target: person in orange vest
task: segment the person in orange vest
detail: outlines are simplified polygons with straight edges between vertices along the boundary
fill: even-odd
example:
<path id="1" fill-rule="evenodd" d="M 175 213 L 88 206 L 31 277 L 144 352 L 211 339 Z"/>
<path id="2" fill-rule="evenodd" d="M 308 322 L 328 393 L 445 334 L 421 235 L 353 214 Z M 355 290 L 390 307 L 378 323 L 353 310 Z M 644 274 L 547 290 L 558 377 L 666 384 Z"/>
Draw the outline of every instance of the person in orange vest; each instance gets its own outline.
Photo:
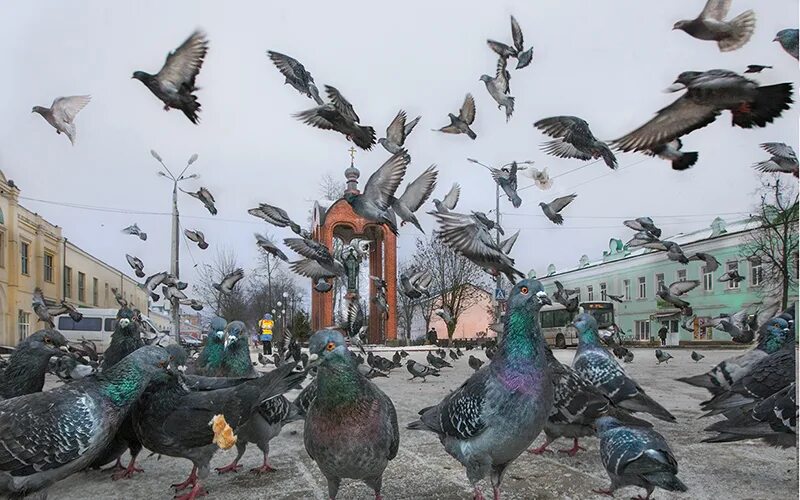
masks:
<path id="1" fill-rule="evenodd" d="M 260 336 L 259 338 L 262 344 L 263 355 L 272 355 L 272 348 L 271 344 L 272 340 L 272 329 L 274 325 L 271 314 L 267 313 L 263 317 L 259 322 Z"/>

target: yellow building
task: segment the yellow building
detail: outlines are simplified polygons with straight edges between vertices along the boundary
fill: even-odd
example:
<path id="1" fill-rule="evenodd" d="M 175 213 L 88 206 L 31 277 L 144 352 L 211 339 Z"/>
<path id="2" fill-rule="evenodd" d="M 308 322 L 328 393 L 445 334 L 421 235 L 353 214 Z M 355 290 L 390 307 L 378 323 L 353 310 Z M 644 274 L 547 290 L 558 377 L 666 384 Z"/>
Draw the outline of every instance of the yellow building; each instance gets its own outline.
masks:
<path id="1" fill-rule="evenodd" d="M 146 293 L 138 287 L 136 281 L 121 271 L 105 263 L 81 249 L 62 235 L 62 229 L 18 204 L 20 189 L 0 171 L 0 314 L 0 344 L 13 346 L 28 335 L 42 327 L 32 310 L 32 298 L 35 287 L 41 288 L 48 304 L 57 304 L 63 297 L 80 307 L 114 308 L 119 307 L 110 288 L 117 288 L 133 307 L 138 308 L 146 314 L 148 303 Z"/>

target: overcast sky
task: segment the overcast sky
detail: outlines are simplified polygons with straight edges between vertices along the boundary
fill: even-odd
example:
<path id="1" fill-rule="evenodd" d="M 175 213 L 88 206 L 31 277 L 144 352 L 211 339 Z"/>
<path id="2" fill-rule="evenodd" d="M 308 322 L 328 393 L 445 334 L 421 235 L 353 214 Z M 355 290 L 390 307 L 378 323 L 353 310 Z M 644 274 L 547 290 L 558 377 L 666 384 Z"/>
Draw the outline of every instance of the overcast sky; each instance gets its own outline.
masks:
<path id="1" fill-rule="evenodd" d="M 0 55 L 6 69 L 0 83 L 0 168 L 21 187 L 23 197 L 132 211 L 169 212 L 171 183 L 155 175 L 160 166 L 148 154 L 152 147 L 176 170 L 196 151 L 200 157 L 191 169 L 203 177 L 185 188 L 208 187 L 216 198 L 219 214 L 212 218 L 198 201 L 183 194 L 180 201 L 183 227 L 202 229 L 212 246 L 206 251 L 182 249 L 182 276 L 191 279 L 193 264 L 212 261 L 216 245 L 236 249 L 245 268 L 257 264 L 253 232 L 268 229 L 245 211 L 261 201 L 281 206 L 302 224 L 319 192 L 317 178 L 327 171 L 343 181 L 351 144 L 338 134 L 309 127 L 289 116 L 314 104 L 288 86 L 264 53 L 269 48 L 301 60 L 319 85 L 333 84 L 352 102 L 364 125 L 373 125 L 380 137 L 400 107 L 423 120 L 406 142 L 414 159 L 406 176 L 410 180 L 433 162 L 440 166 L 439 197 L 457 180 L 463 187 L 459 211 L 494 209 L 494 186 L 487 171 L 464 160 L 469 156 L 491 164 L 530 159 L 556 176 L 583 164 L 544 155 L 538 148 L 546 138 L 531 126 L 534 121 L 552 115 L 577 115 L 588 121 L 596 137 L 610 140 L 631 131 L 678 96 L 661 92 L 683 71 L 720 68 L 743 71 L 749 63 L 775 66 L 754 78 L 764 84 L 798 81 L 798 63 L 771 41 L 778 30 L 798 26 L 797 0 L 734 0 L 731 15 L 755 8 L 758 23 L 752 40 L 740 50 L 721 54 L 716 45 L 670 29 L 676 20 L 696 17 L 705 1 L 472 1 L 399 2 L 386 9 L 373 2 L 107 2 L 18 2 L 7 5 L 0 23 Z M 731 127 L 729 114 L 684 138 L 684 151 L 700 151 L 699 163 L 687 172 L 672 172 L 667 162 L 635 154 L 619 154 L 620 170 L 613 172 L 600 162 L 556 179 L 550 191 L 522 190 L 523 205 L 516 211 L 504 197 L 501 204 L 506 230 L 523 229 L 513 255 L 520 270 L 544 272 L 550 262 L 561 268 L 575 265 L 583 253 L 597 259 L 612 236 L 626 239 L 631 233 L 620 224 L 624 218 L 650 214 L 668 235 L 709 225 L 716 213 L 732 220 L 753 209 L 758 176 L 749 166 L 766 156 L 757 144 L 767 141 L 785 142 L 797 149 L 798 113 L 796 105 L 766 129 L 746 130 Z M 126 271 L 125 252 L 141 257 L 149 274 L 169 267 L 170 217 L 89 210 L 25 200 L 21 203 L 62 227 L 70 241 Z M 197 82 L 202 109 L 200 126 L 194 126 L 178 111 L 163 112 L 162 105 L 139 81 L 129 78 L 135 69 L 157 73 L 165 59 L 197 27 L 207 31 L 211 47 Z M 485 43 L 487 37 L 510 42 L 509 17 L 513 13 L 523 28 L 526 44 L 534 45 L 534 61 L 527 69 L 512 72 L 511 93 L 516 99 L 515 115 L 507 124 L 479 80 L 481 73 L 494 74 L 496 59 Z M 73 146 L 30 109 L 34 105 L 49 106 L 55 96 L 92 94 L 92 102 L 77 116 L 77 145 Z M 448 124 L 447 112 L 456 112 L 468 91 L 476 97 L 476 140 L 429 131 Z M 552 226 L 536 204 L 573 192 L 579 196 L 565 211 L 564 227 Z M 379 146 L 356 155 L 363 182 L 389 155 Z M 401 229 L 399 257 L 411 255 L 418 232 L 408 224 Z M 146 243 L 118 231 L 135 221 L 150 235 Z M 430 215 L 419 216 L 428 233 L 434 227 Z M 286 231 L 269 228 L 278 237 L 290 236 Z"/>

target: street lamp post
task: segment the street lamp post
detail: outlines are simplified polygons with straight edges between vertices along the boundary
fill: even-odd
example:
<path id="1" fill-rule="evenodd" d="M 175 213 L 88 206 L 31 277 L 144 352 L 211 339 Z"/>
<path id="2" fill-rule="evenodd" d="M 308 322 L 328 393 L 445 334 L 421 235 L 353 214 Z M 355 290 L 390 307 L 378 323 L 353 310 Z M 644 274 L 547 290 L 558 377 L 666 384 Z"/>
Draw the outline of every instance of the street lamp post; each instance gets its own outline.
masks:
<path id="1" fill-rule="evenodd" d="M 200 177 L 196 174 L 184 175 L 186 171 L 198 158 L 198 154 L 193 154 L 188 160 L 186 165 L 179 175 L 175 176 L 164 163 L 161 157 L 155 150 L 151 150 L 151 154 L 162 166 L 166 172 L 162 170 L 158 171 L 158 175 L 173 181 L 172 202 L 172 224 L 170 273 L 174 276 L 176 280 L 179 278 L 180 269 L 179 264 L 179 232 L 178 189 L 178 184 L 182 181 Z M 177 342 L 180 343 L 180 300 L 176 297 L 171 298 L 171 307 L 172 323 L 175 337 Z"/>

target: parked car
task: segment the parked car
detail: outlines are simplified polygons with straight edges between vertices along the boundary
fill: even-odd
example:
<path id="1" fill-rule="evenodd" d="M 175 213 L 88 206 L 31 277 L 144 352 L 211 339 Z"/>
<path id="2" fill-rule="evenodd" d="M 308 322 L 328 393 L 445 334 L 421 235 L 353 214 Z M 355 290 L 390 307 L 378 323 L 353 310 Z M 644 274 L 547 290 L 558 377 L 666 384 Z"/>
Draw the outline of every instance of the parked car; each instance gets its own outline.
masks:
<path id="1" fill-rule="evenodd" d="M 79 342 L 84 339 L 95 343 L 99 353 L 104 352 L 110 342 L 110 336 L 114 331 L 118 309 L 82 308 L 77 309 L 83 316 L 80 322 L 75 322 L 67 315 L 58 316 L 55 320 L 55 325 L 68 341 Z M 164 336 L 148 317 L 143 316 L 144 330 L 141 337 L 147 341 Z"/>

